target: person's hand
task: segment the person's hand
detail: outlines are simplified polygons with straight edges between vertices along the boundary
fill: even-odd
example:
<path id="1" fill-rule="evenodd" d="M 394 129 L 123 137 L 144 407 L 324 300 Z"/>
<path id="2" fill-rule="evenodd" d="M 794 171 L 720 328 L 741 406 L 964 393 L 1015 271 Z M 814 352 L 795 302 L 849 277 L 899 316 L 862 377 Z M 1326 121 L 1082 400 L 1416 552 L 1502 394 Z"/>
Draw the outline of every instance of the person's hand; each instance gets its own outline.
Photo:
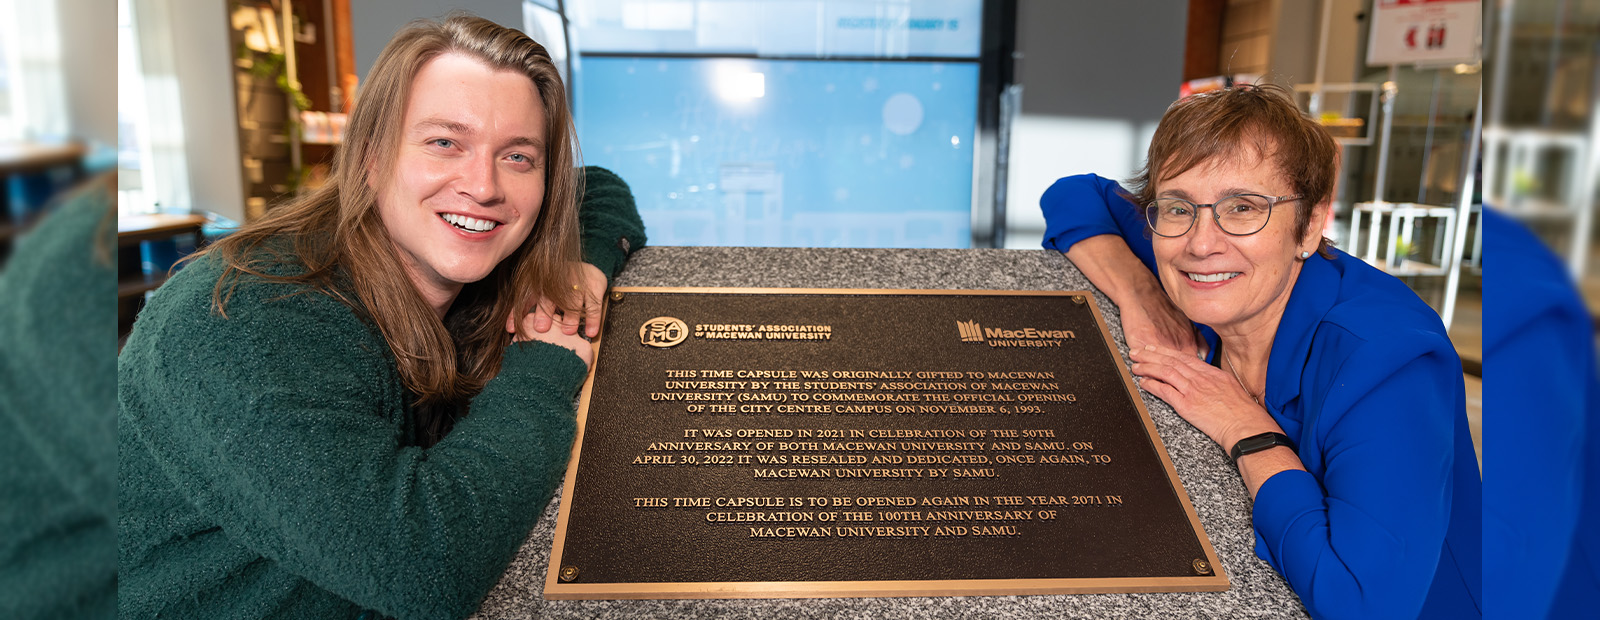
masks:
<path id="1" fill-rule="evenodd" d="M 585 363 L 586 367 L 592 367 L 594 352 L 592 342 L 574 329 L 571 333 L 560 330 L 551 330 L 549 320 L 545 317 L 544 331 L 540 331 L 534 327 L 534 323 L 540 319 L 539 313 L 526 313 L 521 316 L 523 330 L 519 333 L 514 330 L 513 342 L 541 341 L 563 347 L 572 351 Z M 521 333 L 528 334 L 527 338 L 522 338 Z"/>
<path id="2" fill-rule="evenodd" d="M 1114 234 L 1101 234 L 1084 239 L 1072 245 L 1064 254 L 1092 284 L 1108 297 L 1119 309 L 1123 331 L 1130 351 L 1149 345 L 1163 346 L 1185 352 L 1198 359 L 1207 346 L 1185 314 L 1175 306 L 1157 278 L 1132 252 L 1124 239 Z"/>
<path id="3" fill-rule="evenodd" d="M 581 284 L 576 285 L 571 295 L 567 299 L 557 300 L 541 296 L 528 314 L 534 320 L 523 323 L 535 333 L 544 333 L 559 323 L 561 333 L 568 335 L 577 334 L 580 322 L 584 325 L 585 336 L 591 339 L 599 335 L 604 296 L 607 284 L 606 278 L 598 268 L 586 263 L 577 263 L 575 267 Z M 517 316 L 507 318 L 507 332 L 516 333 Z"/>
<path id="4" fill-rule="evenodd" d="M 1281 428 L 1266 410 L 1252 399 L 1229 372 L 1205 363 L 1192 354 L 1155 344 L 1131 349 L 1132 373 L 1142 378 L 1141 387 L 1170 405 L 1184 419 L 1204 433 L 1225 450 L 1229 450 L 1241 439 L 1265 432 L 1282 432 Z"/>
<path id="5" fill-rule="evenodd" d="M 1144 296 L 1140 302 L 1127 304 L 1120 307 L 1120 317 L 1124 335 L 1131 353 L 1152 345 L 1185 353 L 1192 359 L 1203 359 L 1208 346 L 1191 322 L 1170 300 L 1163 291 L 1158 289 Z"/>

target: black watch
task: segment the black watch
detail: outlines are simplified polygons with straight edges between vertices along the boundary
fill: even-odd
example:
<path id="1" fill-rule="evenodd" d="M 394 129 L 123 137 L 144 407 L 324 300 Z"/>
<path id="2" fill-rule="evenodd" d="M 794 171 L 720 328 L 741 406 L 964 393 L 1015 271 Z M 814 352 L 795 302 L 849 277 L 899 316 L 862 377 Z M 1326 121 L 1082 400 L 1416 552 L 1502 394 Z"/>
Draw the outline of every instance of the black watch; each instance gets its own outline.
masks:
<path id="1" fill-rule="evenodd" d="M 1230 451 L 1231 458 L 1236 462 L 1245 455 L 1269 449 L 1278 446 L 1288 447 L 1292 451 L 1296 449 L 1294 443 L 1284 434 L 1276 432 L 1267 432 L 1245 438 L 1237 442 Z"/>

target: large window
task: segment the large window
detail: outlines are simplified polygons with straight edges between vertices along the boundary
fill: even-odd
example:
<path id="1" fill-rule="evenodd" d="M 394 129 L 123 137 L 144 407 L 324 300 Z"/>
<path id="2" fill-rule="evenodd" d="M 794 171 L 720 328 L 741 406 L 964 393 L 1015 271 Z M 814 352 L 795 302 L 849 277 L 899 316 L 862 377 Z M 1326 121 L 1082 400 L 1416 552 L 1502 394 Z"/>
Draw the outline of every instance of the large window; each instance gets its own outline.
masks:
<path id="1" fill-rule="evenodd" d="M 52 1 L 18 0 L 0 0 L 0 141 L 50 141 L 64 139 L 68 134 L 69 127 L 62 75 L 63 71 L 56 2 Z"/>
<path id="2" fill-rule="evenodd" d="M 119 210 L 122 214 L 148 213 L 165 210 L 188 212 L 192 206 L 182 105 L 180 100 L 172 28 L 174 11 L 183 10 L 170 0 L 118 0 L 118 140 L 117 151 Z"/>
<path id="3" fill-rule="evenodd" d="M 564 7 L 572 28 L 575 115 L 585 163 L 612 168 L 631 184 L 654 244 L 879 247 L 968 247 L 972 241 L 975 170 L 979 168 L 981 0 L 907 1 L 835 0 L 659 0 L 567 0 Z"/>
<path id="4" fill-rule="evenodd" d="M 146 164 L 151 158 L 149 152 L 143 77 L 140 72 L 139 53 L 130 0 L 118 0 L 118 133 L 117 156 L 119 216 L 155 211 L 154 199 L 147 197 L 145 189 L 153 186 L 152 171 Z"/>

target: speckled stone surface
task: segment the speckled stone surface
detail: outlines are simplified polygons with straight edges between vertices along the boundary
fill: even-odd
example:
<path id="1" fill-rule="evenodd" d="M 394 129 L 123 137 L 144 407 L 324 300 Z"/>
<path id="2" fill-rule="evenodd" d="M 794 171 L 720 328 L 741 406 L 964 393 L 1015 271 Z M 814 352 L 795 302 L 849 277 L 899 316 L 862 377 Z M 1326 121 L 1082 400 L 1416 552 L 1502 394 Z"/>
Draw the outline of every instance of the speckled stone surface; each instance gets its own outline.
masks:
<path id="1" fill-rule="evenodd" d="M 542 595 L 561 497 L 559 491 L 496 587 L 489 594 L 475 618 L 805 618 L 1085 618 L 1307 618 L 1300 601 L 1278 574 L 1254 554 L 1249 498 L 1236 470 L 1215 444 L 1176 415 L 1165 403 L 1146 394 L 1143 399 L 1232 584 L 1229 591 L 1210 593 L 1105 594 L 973 597 L 689 600 L 547 601 Z M 1037 250 L 935 250 L 658 247 L 639 250 L 614 284 L 621 286 L 662 286 L 1033 290 L 1095 290 L 1060 253 Z M 1116 308 L 1103 295 L 1095 294 L 1115 340 L 1124 342 Z"/>

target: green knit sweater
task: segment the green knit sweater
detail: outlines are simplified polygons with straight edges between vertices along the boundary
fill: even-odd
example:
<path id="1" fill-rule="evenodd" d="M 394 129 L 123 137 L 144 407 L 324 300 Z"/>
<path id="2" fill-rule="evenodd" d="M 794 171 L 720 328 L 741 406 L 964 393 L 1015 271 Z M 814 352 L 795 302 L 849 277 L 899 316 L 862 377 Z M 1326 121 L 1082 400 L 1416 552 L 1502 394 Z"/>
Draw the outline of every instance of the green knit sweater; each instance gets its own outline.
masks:
<path id="1" fill-rule="evenodd" d="M 18 242 L 0 281 L 0 618 L 111 618 L 116 605 L 116 482 L 115 371 L 116 349 L 114 236 L 108 187 L 98 181 L 90 191 L 76 194 Z"/>
<path id="2" fill-rule="evenodd" d="M 378 331 L 337 300 L 291 285 L 246 278 L 228 303 L 228 319 L 211 311 L 212 290 L 221 272 L 221 262 L 209 257 L 189 265 L 153 295 L 128 341 L 119 363 L 119 502 L 120 614 L 125 617 L 352 618 L 366 608 L 394 618 L 458 618 L 473 613 L 518 548 L 562 477 L 574 434 L 573 398 L 586 372 L 583 362 L 565 348 L 541 342 L 511 344 L 500 372 L 470 404 L 470 411 L 441 442 L 425 450 L 408 443 L 415 430 L 394 358 Z M 585 256 L 609 275 L 621 268 L 628 248 L 643 246 L 643 229 L 625 185 L 608 171 L 589 169 L 583 207 Z"/>

